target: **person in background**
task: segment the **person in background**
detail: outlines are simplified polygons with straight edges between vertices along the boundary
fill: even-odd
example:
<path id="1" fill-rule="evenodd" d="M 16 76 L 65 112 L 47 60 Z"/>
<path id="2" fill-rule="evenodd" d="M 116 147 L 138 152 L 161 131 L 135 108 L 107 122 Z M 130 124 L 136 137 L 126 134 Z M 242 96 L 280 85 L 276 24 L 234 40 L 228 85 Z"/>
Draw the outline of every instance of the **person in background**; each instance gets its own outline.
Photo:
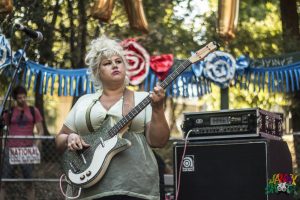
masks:
<path id="1" fill-rule="evenodd" d="M 15 101 L 15 105 L 10 110 L 5 112 L 3 116 L 4 123 L 8 128 L 8 136 L 34 136 L 34 128 L 36 125 L 37 135 L 43 135 L 42 117 L 39 111 L 36 107 L 30 106 L 27 103 L 27 93 L 26 89 L 22 86 L 16 86 L 12 92 L 12 96 Z M 40 147 L 41 145 L 41 140 L 23 139 L 13 139 L 7 139 L 5 146 L 4 153 L 2 174 L 2 178 L 16 178 L 16 171 L 21 170 L 24 179 L 28 179 L 32 178 L 33 164 L 11 164 L 9 156 L 9 149 L 12 148 L 33 147 L 33 145 Z M 33 185 L 30 181 L 29 183 L 25 183 L 26 190 L 27 200 L 35 199 L 35 193 Z M 0 200 L 7 199 L 6 194 L 6 189 L 4 184 L 2 181 L 1 185 Z"/>
<path id="2" fill-rule="evenodd" d="M 90 187 L 82 189 L 79 199 L 124 200 L 134 200 L 143 199 L 156 200 L 160 199 L 159 188 L 159 176 L 157 162 L 151 147 L 158 148 L 164 147 L 169 138 L 170 132 L 164 113 L 164 108 L 163 101 L 165 96 L 165 92 L 162 87 L 156 86 L 150 96 L 151 104 L 144 109 L 132 120 L 128 131 L 122 136 L 131 142 L 131 146 L 113 157 L 104 175 L 99 182 Z M 86 56 L 86 63 L 89 67 L 91 78 L 96 89 L 95 94 L 86 94 L 79 99 L 68 114 L 62 127 L 56 138 L 57 149 L 61 152 L 66 151 L 76 151 L 88 148 L 91 144 L 83 140 L 82 136 L 100 128 L 102 123 L 106 120 L 110 120 L 117 122 L 124 114 L 123 108 L 128 106 L 125 97 L 126 92 L 131 98 L 135 106 L 150 94 L 146 92 L 133 92 L 126 89 L 129 81 L 126 75 L 127 62 L 124 56 L 123 48 L 114 40 L 103 36 L 91 42 L 90 49 Z M 67 192 L 68 196 L 75 196 L 78 191 L 71 192 L 70 186 Z M 87 113 L 90 119 L 85 118 Z"/>

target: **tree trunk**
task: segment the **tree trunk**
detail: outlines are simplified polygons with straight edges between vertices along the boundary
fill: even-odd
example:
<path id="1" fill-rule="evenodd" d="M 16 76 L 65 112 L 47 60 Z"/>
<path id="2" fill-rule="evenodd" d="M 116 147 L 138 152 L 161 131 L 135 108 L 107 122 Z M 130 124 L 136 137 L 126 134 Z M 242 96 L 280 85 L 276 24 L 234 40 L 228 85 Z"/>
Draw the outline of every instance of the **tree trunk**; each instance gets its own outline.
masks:
<path id="1" fill-rule="evenodd" d="M 284 0 L 280 0 L 280 7 L 282 24 L 283 45 L 285 53 L 297 51 L 299 51 L 300 38 L 299 31 L 299 24 L 298 17 L 296 0 L 290 0 L 286 1 Z M 295 92 L 292 96 L 292 105 L 291 109 L 292 115 L 292 124 L 293 132 L 295 133 L 300 132 L 300 124 L 298 121 L 300 117 L 300 94 L 299 92 Z M 296 156 L 296 160 L 297 166 L 300 166 L 300 135 L 295 134 L 294 137 L 294 143 Z"/>
<path id="2" fill-rule="evenodd" d="M 71 62 L 71 66 L 73 69 L 75 65 L 76 66 L 76 57 L 75 37 L 75 28 L 74 21 L 73 6 L 74 2 L 70 0 L 68 0 L 68 12 L 70 27 L 70 36 L 69 41 L 70 49 L 70 53 L 71 59 L 70 57 Z"/>
<path id="3" fill-rule="evenodd" d="M 39 110 L 43 118 L 42 125 L 43 123 L 44 135 L 50 135 L 49 131 L 48 130 L 45 118 L 44 109 L 44 95 L 39 93 L 39 92 L 38 88 L 40 87 L 40 83 L 41 75 L 39 74 L 37 74 L 36 77 L 37 78 L 36 87 L 37 88 L 35 92 L 35 105 Z"/>
<path id="4" fill-rule="evenodd" d="M 77 59 L 72 66 L 72 68 L 80 68 L 84 67 L 85 63 L 84 60 L 86 52 L 86 39 L 88 35 L 87 34 L 87 22 L 86 5 L 86 1 L 82 0 L 79 0 L 78 2 L 79 14 L 79 24 L 77 37 L 75 39 L 75 35 L 73 39 L 76 40 L 78 45 L 77 45 L 75 53 L 73 56 L 77 55 Z M 78 99 L 80 97 L 76 97 L 74 96 L 72 104 L 74 105 Z M 83 91 L 79 91 L 79 96 L 83 94 L 85 92 Z M 82 88 L 80 84 L 78 88 Z M 74 28 L 70 30 L 72 30 L 76 27 L 72 27 Z"/>
<path id="5" fill-rule="evenodd" d="M 83 0 L 79 0 L 79 8 L 80 22 L 79 31 L 81 34 L 80 33 L 80 38 L 78 38 L 79 42 L 79 51 L 80 49 L 79 56 L 79 61 L 77 66 L 74 67 L 77 68 L 82 68 L 85 64 L 84 60 L 86 52 L 86 47 L 87 29 L 87 21 L 86 10 L 85 1 Z"/>
<path id="6" fill-rule="evenodd" d="M 282 21 L 283 41 L 284 42 L 283 46 L 285 51 L 288 52 L 298 51 L 299 49 L 299 42 L 300 38 L 299 31 L 299 21 L 297 10 L 297 5 L 296 0 L 290 0 L 286 1 L 284 0 L 280 0 L 281 21 Z"/>
<path id="7" fill-rule="evenodd" d="M 44 42 L 41 42 L 38 47 L 39 48 L 40 56 L 39 63 L 44 64 L 54 59 L 54 55 L 52 50 L 54 37 L 54 32 L 48 30 L 55 30 L 54 28 L 58 13 L 59 13 L 60 3 L 59 5 L 59 0 L 56 0 L 56 3 L 53 9 L 53 15 L 52 20 L 50 24 L 48 24 L 44 21 L 42 16 L 40 16 L 40 19 L 36 19 L 37 26 L 41 28 L 44 36 Z M 36 74 L 37 82 L 35 93 L 35 105 L 39 110 L 40 111 L 43 118 L 43 123 L 44 135 L 48 135 L 50 134 L 48 130 L 45 118 L 44 105 L 44 96 L 42 92 L 40 95 L 39 88 L 44 86 L 40 85 L 40 81 L 41 77 L 40 74 Z M 45 8 L 41 4 L 39 9 L 44 10 Z"/>

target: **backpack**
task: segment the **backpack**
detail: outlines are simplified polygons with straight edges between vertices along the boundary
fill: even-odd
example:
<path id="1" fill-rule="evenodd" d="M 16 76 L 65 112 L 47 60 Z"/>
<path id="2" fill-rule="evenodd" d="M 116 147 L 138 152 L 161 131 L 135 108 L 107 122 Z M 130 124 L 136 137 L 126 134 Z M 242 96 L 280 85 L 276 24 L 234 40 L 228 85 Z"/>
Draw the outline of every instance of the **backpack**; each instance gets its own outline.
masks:
<path id="1" fill-rule="evenodd" d="M 31 114 L 33 118 L 33 122 L 35 125 L 35 111 L 33 106 L 29 106 Z M 14 108 L 15 107 L 12 107 L 10 112 L 9 115 L 9 126 L 11 124 L 12 116 Z"/>

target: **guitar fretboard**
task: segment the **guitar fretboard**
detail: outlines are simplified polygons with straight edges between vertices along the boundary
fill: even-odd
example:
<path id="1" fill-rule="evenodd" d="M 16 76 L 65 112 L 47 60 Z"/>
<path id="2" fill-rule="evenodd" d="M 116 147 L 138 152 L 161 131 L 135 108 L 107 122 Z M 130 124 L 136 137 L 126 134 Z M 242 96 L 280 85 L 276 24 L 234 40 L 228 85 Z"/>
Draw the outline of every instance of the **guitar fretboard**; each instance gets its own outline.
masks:
<path id="1" fill-rule="evenodd" d="M 193 63 L 198 61 L 202 59 L 212 51 L 216 49 L 218 45 L 214 42 L 211 42 L 203 48 L 196 52 L 196 55 L 195 55 L 189 58 L 191 59 L 186 60 L 182 63 L 162 82 L 159 85 L 164 89 L 174 80 L 188 67 Z M 108 131 L 108 136 L 113 137 L 127 124 L 145 108 L 151 101 L 150 95 L 149 95 L 144 99 L 136 106 L 125 116 Z"/>
<path id="2" fill-rule="evenodd" d="M 114 136 L 128 123 L 143 110 L 146 106 L 150 104 L 151 100 L 150 95 L 149 95 L 144 99 L 136 106 L 125 116 L 116 124 L 109 130 L 108 134 L 112 137 Z M 188 67 L 192 64 L 189 60 L 186 60 L 178 66 L 164 81 L 159 84 L 163 89 L 167 88 L 170 83 L 174 80 Z"/>

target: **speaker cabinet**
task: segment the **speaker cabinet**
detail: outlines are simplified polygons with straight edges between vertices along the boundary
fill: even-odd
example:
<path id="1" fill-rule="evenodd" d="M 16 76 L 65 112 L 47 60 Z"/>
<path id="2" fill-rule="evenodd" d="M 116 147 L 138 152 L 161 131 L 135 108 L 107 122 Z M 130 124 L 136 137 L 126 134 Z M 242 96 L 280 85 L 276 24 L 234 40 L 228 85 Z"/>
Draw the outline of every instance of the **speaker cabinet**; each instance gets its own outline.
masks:
<path id="1" fill-rule="evenodd" d="M 181 176 L 179 181 L 179 171 L 184 149 L 184 143 L 174 143 L 174 175 L 175 191 L 177 194 L 177 186 L 180 181 L 178 200 L 182 200 L 236 200 L 274 200 L 293 199 L 292 195 L 286 193 L 266 194 L 265 190 L 268 181 L 275 173 L 285 173 L 292 174 L 292 165 L 291 156 L 287 144 L 283 141 L 262 139 L 258 138 L 256 139 L 230 140 L 216 141 L 205 141 L 191 142 L 187 144 L 185 156 L 182 163 Z"/>

